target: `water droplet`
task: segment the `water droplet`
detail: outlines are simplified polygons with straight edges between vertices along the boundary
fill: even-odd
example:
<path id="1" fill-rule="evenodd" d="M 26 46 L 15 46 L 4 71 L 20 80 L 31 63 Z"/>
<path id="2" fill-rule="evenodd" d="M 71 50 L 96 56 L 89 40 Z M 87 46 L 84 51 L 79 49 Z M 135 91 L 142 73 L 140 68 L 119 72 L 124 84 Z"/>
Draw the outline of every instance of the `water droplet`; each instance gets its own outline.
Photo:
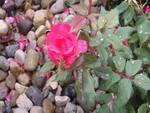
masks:
<path id="1" fill-rule="evenodd" d="M 119 59 L 121 60 L 123 58 L 120 57 Z"/>
<path id="2" fill-rule="evenodd" d="M 105 22 L 105 20 L 102 20 L 102 22 Z"/>
<path id="3" fill-rule="evenodd" d="M 142 33 L 144 31 L 140 30 L 139 33 Z"/>
<path id="4" fill-rule="evenodd" d="M 139 27 L 142 28 L 142 26 Z"/>
<path id="5" fill-rule="evenodd" d="M 132 64 L 136 63 L 134 62 L 136 61 L 131 61 Z"/>
<path id="6" fill-rule="evenodd" d="M 119 38 L 123 37 L 121 36 L 120 34 Z"/>
<path id="7" fill-rule="evenodd" d="M 108 36 L 111 36 L 109 33 Z"/>
<path id="8" fill-rule="evenodd" d="M 138 84 L 141 85 L 141 83 Z"/>
<path id="9" fill-rule="evenodd" d="M 110 75 L 108 74 L 104 74 L 108 77 Z"/>
<path id="10" fill-rule="evenodd" d="M 105 39 L 102 38 L 99 40 L 103 41 Z"/>

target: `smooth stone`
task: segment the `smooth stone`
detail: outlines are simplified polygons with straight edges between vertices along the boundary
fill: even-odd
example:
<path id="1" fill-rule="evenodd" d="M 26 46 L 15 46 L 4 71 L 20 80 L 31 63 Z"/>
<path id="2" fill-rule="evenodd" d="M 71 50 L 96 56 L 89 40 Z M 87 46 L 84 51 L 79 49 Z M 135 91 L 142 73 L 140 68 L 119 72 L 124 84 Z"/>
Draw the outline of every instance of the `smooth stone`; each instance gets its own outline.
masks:
<path id="1" fill-rule="evenodd" d="M 28 111 L 26 109 L 22 108 L 17 108 L 15 109 L 14 109 L 13 113 L 28 113 Z"/>
<path id="2" fill-rule="evenodd" d="M 3 5 L 5 2 L 5 0 L 0 0 L 0 6 L 4 6 Z"/>
<path id="3" fill-rule="evenodd" d="M 15 86 L 16 91 L 20 94 L 22 94 L 26 92 L 28 88 L 28 87 L 22 85 L 18 83 L 16 83 Z"/>
<path id="4" fill-rule="evenodd" d="M 0 111 L 3 111 L 4 110 L 6 105 L 5 105 L 4 101 L 0 101 Z"/>
<path id="5" fill-rule="evenodd" d="M 6 79 L 6 84 L 10 89 L 14 89 L 16 81 L 16 78 L 10 73 L 8 77 Z"/>
<path id="6" fill-rule="evenodd" d="M 36 28 L 37 28 L 41 25 L 44 25 L 47 18 L 46 14 L 46 10 L 39 10 L 34 13 L 33 23 Z"/>
<path id="7" fill-rule="evenodd" d="M 97 4 L 98 0 L 92 0 L 92 6 L 95 6 Z M 89 0 L 84 0 L 85 5 L 88 7 L 89 7 Z"/>
<path id="8" fill-rule="evenodd" d="M 8 75 L 7 73 L 2 70 L 0 70 L 0 82 L 4 80 L 5 80 Z"/>
<path id="9" fill-rule="evenodd" d="M 37 43 L 38 47 L 41 47 L 46 44 L 46 37 L 47 36 L 43 35 L 38 38 Z"/>
<path id="10" fill-rule="evenodd" d="M 79 2 L 79 0 L 64 0 L 65 2 L 66 3 L 70 5 L 73 5 Z"/>
<path id="11" fill-rule="evenodd" d="M 54 113 L 54 106 L 51 102 L 50 100 L 46 99 L 44 99 L 43 104 L 43 113 Z"/>
<path id="12" fill-rule="evenodd" d="M 77 113 L 84 113 L 83 109 L 79 106 L 77 104 Z"/>
<path id="13" fill-rule="evenodd" d="M 8 71 L 10 65 L 9 61 L 6 60 L 8 59 L 4 58 L 6 57 L 0 56 L 0 69 L 2 69 L 4 71 Z"/>
<path id="14" fill-rule="evenodd" d="M 34 32 L 32 31 L 31 31 L 27 34 L 27 38 L 30 42 L 36 40 L 36 37 Z"/>
<path id="15" fill-rule="evenodd" d="M 47 98 L 49 94 L 52 90 L 50 86 L 46 87 L 44 87 L 42 91 L 43 91 L 42 94 L 43 92 L 44 98 Z"/>
<path id="16" fill-rule="evenodd" d="M 15 52 L 18 50 L 19 46 L 19 44 L 14 44 L 16 45 L 10 45 L 5 47 L 5 51 L 7 55 L 9 58 L 13 58 L 15 56 Z"/>
<path id="17" fill-rule="evenodd" d="M 13 29 L 13 27 L 11 23 L 9 22 L 9 18 L 7 17 L 5 17 L 5 23 L 7 24 L 8 28 L 8 30 Z M 8 37 L 6 38 L 11 37 L 9 38 L 13 39 L 12 36 L 8 36 L 8 32 L 6 36 Z M 8 31 L 11 32 L 13 31 Z M 13 34 L 14 34 L 14 33 L 13 32 Z"/>
<path id="18" fill-rule="evenodd" d="M 0 20 L 0 26 L 1 24 L 0 31 L 0 36 L 2 36 L 6 35 L 8 31 L 8 27 L 4 20 Z"/>
<path id="19" fill-rule="evenodd" d="M 8 3 L 3 5 L 2 8 L 8 13 L 12 10 L 14 10 L 14 6 L 15 6 L 14 2 L 12 0 L 8 2 Z"/>
<path id="20" fill-rule="evenodd" d="M 19 42 L 21 37 L 19 33 L 14 33 L 14 41 L 15 41 Z"/>
<path id="21" fill-rule="evenodd" d="M 14 0 L 15 6 L 17 8 L 21 7 L 24 1 L 25 0 Z"/>
<path id="22" fill-rule="evenodd" d="M 14 11 L 16 10 L 12 10 L 8 12 L 8 17 L 15 17 L 16 12 Z"/>
<path id="23" fill-rule="evenodd" d="M 29 50 L 27 54 L 26 55 L 25 63 L 24 66 L 25 70 L 30 71 L 36 70 L 34 69 L 37 67 L 39 59 L 39 55 L 38 52 L 37 52 L 34 50 Z"/>
<path id="24" fill-rule="evenodd" d="M 60 85 L 59 84 L 56 92 L 57 97 L 58 96 L 61 96 L 62 89 Z"/>
<path id="25" fill-rule="evenodd" d="M 42 93 L 40 91 L 36 86 L 30 86 L 26 92 L 27 96 L 31 99 L 34 104 L 34 105 L 41 106 L 44 98 L 42 97 L 44 97 Z"/>
<path id="26" fill-rule="evenodd" d="M 39 26 L 35 32 L 36 37 L 38 38 L 42 35 L 46 33 L 45 32 L 47 28 L 43 25 Z"/>
<path id="27" fill-rule="evenodd" d="M 50 85 L 53 90 L 57 89 L 58 85 L 58 82 L 54 81 L 50 82 Z"/>
<path id="28" fill-rule="evenodd" d="M 21 94 L 16 101 L 16 103 L 18 107 L 26 109 L 28 111 L 32 108 L 33 104 L 31 100 L 25 95 L 27 94 Z"/>
<path id="29" fill-rule="evenodd" d="M 94 87 L 96 90 L 99 86 L 99 78 L 98 77 L 94 77 L 95 82 Z"/>
<path id="30" fill-rule="evenodd" d="M 34 17 L 34 13 L 35 13 L 33 9 L 28 9 L 25 14 L 25 17 L 32 21 Z"/>
<path id="31" fill-rule="evenodd" d="M 29 74 L 25 73 L 21 74 L 20 74 L 17 79 L 20 84 L 26 86 L 30 84 L 31 82 L 31 78 Z"/>
<path id="32" fill-rule="evenodd" d="M 30 111 L 30 113 L 44 113 L 42 111 L 42 107 L 40 106 L 33 106 Z"/>
<path id="33" fill-rule="evenodd" d="M 64 110 L 64 113 L 68 113 L 72 111 L 76 111 L 77 109 L 76 105 L 75 105 L 70 102 L 68 102 Z"/>
<path id="34" fill-rule="evenodd" d="M 55 98 L 52 92 L 49 92 L 47 99 L 49 99 L 53 104 L 55 100 Z"/>
<path id="35" fill-rule="evenodd" d="M 13 113 L 12 109 L 10 107 L 6 107 L 3 112 L 4 113 Z"/>
<path id="36" fill-rule="evenodd" d="M 0 9 L 0 19 L 4 19 L 6 16 L 6 11 L 1 8 Z"/>
<path id="37" fill-rule="evenodd" d="M 64 113 L 64 110 L 62 106 L 56 106 L 55 111 L 55 113 Z"/>
<path id="38" fill-rule="evenodd" d="M 9 92 L 10 102 L 10 106 L 12 107 L 16 106 L 16 101 L 19 96 L 19 93 L 17 91 L 13 90 L 11 90 L 10 94 Z"/>
<path id="39" fill-rule="evenodd" d="M 36 5 L 40 5 L 41 4 L 41 0 L 32 0 L 32 3 Z"/>
<path id="40" fill-rule="evenodd" d="M 68 96 L 72 99 L 76 97 L 76 92 L 74 86 L 67 86 L 63 88 L 62 87 L 62 91 L 61 95 L 64 96 Z"/>
<path id="41" fill-rule="evenodd" d="M 63 106 L 67 104 L 70 100 L 71 99 L 67 96 L 55 96 L 55 102 L 57 106 Z"/>
<path id="42" fill-rule="evenodd" d="M 33 3 L 32 8 L 32 9 L 36 11 L 41 9 L 39 8 L 42 6 L 38 5 L 34 5 Z"/>
<path id="43" fill-rule="evenodd" d="M 35 32 L 37 28 L 33 27 L 32 26 L 31 31 Z"/>
<path id="44" fill-rule="evenodd" d="M 25 2 L 24 9 L 25 12 L 29 9 L 33 8 L 32 7 L 30 0 L 29 2 Z"/>
<path id="45" fill-rule="evenodd" d="M 17 50 L 15 53 L 15 61 L 20 63 L 20 65 L 24 64 L 25 60 L 25 53 L 21 50 Z"/>
<path id="46" fill-rule="evenodd" d="M 47 8 L 47 7 L 52 5 L 56 0 L 42 0 L 41 3 L 42 8 Z"/>
<path id="47" fill-rule="evenodd" d="M 24 35 L 26 36 L 31 29 L 33 25 L 32 26 L 32 22 L 31 22 L 27 19 L 23 19 L 19 21 L 18 24 L 19 31 Z"/>
<path id="48" fill-rule="evenodd" d="M 48 30 L 49 29 L 51 28 L 51 23 L 47 20 L 46 19 L 45 26 Z"/>
<path id="49" fill-rule="evenodd" d="M 58 0 L 51 6 L 50 11 L 52 14 L 57 14 L 63 12 L 66 8 L 64 1 L 65 0 Z"/>
<path id="50" fill-rule="evenodd" d="M 0 84 L 0 100 L 5 98 L 5 96 L 8 92 L 9 89 L 8 88 L 5 84 Z"/>
<path id="51" fill-rule="evenodd" d="M 34 39 L 33 42 L 32 40 L 26 48 L 27 53 L 29 50 L 35 50 L 37 43 Z"/>

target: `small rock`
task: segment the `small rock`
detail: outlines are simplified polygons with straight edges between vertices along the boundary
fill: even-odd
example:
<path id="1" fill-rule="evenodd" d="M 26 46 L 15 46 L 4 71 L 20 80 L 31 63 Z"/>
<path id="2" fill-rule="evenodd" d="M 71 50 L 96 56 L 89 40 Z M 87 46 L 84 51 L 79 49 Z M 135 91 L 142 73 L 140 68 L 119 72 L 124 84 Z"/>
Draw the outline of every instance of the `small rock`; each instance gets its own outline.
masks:
<path id="1" fill-rule="evenodd" d="M 28 111 L 26 109 L 22 108 L 17 108 L 15 109 L 14 109 L 13 113 L 28 113 Z"/>
<path id="2" fill-rule="evenodd" d="M 17 50 L 15 54 L 15 61 L 20 63 L 20 65 L 24 64 L 25 60 L 25 53 L 21 50 Z"/>
<path id="3" fill-rule="evenodd" d="M 0 9 L 0 19 L 4 19 L 6 16 L 6 11 L 1 8 Z"/>
<path id="4" fill-rule="evenodd" d="M 53 90 L 57 89 L 58 85 L 58 82 L 54 81 L 50 83 L 50 85 Z"/>
<path id="5" fill-rule="evenodd" d="M 5 0 L 0 0 L 0 6 L 4 6 L 3 5 L 5 2 Z"/>
<path id="6" fill-rule="evenodd" d="M 25 62 L 24 67 L 25 65 L 25 70 L 30 71 L 36 70 L 34 69 L 37 67 L 39 59 L 39 55 L 38 52 L 37 52 L 34 50 L 29 50 L 26 56 Z"/>
<path id="7" fill-rule="evenodd" d="M 34 32 L 32 31 L 31 31 L 27 34 L 27 38 L 30 42 L 37 39 L 36 38 L 36 37 Z"/>
<path id="8" fill-rule="evenodd" d="M 41 47 L 46 44 L 46 37 L 47 36 L 43 35 L 38 38 L 37 43 L 38 47 Z"/>
<path id="9" fill-rule="evenodd" d="M 43 25 L 42 25 L 38 27 L 35 33 L 36 37 L 38 38 L 45 33 L 46 29 L 47 28 Z"/>
<path id="10" fill-rule="evenodd" d="M 33 42 L 32 40 L 26 48 L 27 53 L 29 50 L 35 50 L 36 46 L 36 42 L 37 43 L 34 39 Z"/>
<path id="11" fill-rule="evenodd" d="M 16 12 L 14 11 L 16 10 L 12 10 L 8 12 L 8 17 L 14 17 Z"/>
<path id="12" fill-rule="evenodd" d="M 21 7 L 24 1 L 25 0 L 14 0 L 15 6 L 17 8 Z"/>
<path id="13" fill-rule="evenodd" d="M 57 106 L 63 106 L 67 104 L 70 100 L 71 99 L 67 96 L 55 96 L 55 102 Z"/>
<path id="14" fill-rule="evenodd" d="M 8 88 L 5 84 L 0 84 L 0 100 L 5 98 L 5 96 L 8 92 L 9 89 Z"/>
<path id="15" fill-rule="evenodd" d="M 92 6 L 95 6 L 97 4 L 98 0 L 92 0 Z M 89 7 L 89 0 L 84 0 L 85 5 L 88 7 Z"/>
<path id="16" fill-rule="evenodd" d="M 24 74 L 20 74 L 17 79 L 18 80 L 20 84 L 25 86 L 30 84 L 31 82 L 31 78 L 29 74 L 25 73 Z"/>
<path id="17" fill-rule="evenodd" d="M 77 109 L 76 105 L 75 105 L 70 102 L 68 102 L 64 110 L 64 113 L 68 113 L 72 111 L 76 111 Z"/>
<path id="18" fill-rule="evenodd" d="M 46 99 L 44 99 L 43 104 L 43 113 L 54 113 L 54 106 L 51 102 L 50 100 Z"/>
<path id="19" fill-rule="evenodd" d="M 19 42 L 21 37 L 19 33 L 14 33 L 14 41 L 15 41 Z"/>
<path id="20" fill-rule="evenodd" d="M 47 98 L 48 99 L 53 103 L 55 100 L 55 98 L 52 92 L 49 92 L 49 94 Z"/>
<path id="21" fill-rule="evenodd" d="M 77 113 L 84 113 L 83 109 L 79 106 L 77 104 Z"/>
<path id="22" fill-rule="evenodd" d="M 29 9 L 31 9 L 32 5 L 31 6 L 31 2 L 25 2 L 24 10 L 25 12 Z"/>
<path id="23" fill-rule="evenodd" d="M 4 20 L 0 20 L 0 26 L 1 24 L 0 31 L 0 36 L 6 35 L 8 31 L 8 27 Z"/>
<path id="24" fill-rule="evenodd" d="M 11 108 L 12 107 L 16 106 L 16 101 L 19 96 L 19 93 L 17 91 L 13 90 L 9 93 L 10 101 Z"/>
<path id="25" fill-rule="evenodd" d="M 44 113 L 42 111 L 42 107 L 40 106 L 33 106 L 30 111 L 30 113 Z"/>
<path id="26" fill-rule="evenodd" d="M 62 106 L 56 106 L 55 111 L 55 113 L 64 113 L 64 110 Z"/>
<path id="27" fill-rule="evenodd" d="M 47 20 L 46 19 L 45 25 L 47 29 L 50 29 L 51 27 L 51 23 Z"/>
<path id="28" fill-rule="evenodd" d="M 0 70 L 0 82 L 6 79 L 6 78 L 8 74 L 2 70 Z"/>
<path id="29" fill-rule="evenodd" d="M 22 94 L 26 92 L 28 88 L 28 87 L 22 85 L 18 83 L 16 83 L 15 86 L 16 91 L 20 94 Z"/>
<path id="30" fill-rule="evenodd" d="M 41 3 L 42 8 L 47 8 L 47 7 L 52 5 L 56 0 L 42 0 Z"/>
<path id="31" fill-rule="evenodd" d="M 26 109 L 28 111 L 32 108 L 33 104 L 31 100 L 25 95 L 27 94 L 21 94 L 16 101 L 16 103 L 18 107 Z"/>
<path id="32" fill-rule="evenodd" d="M 74 17 L 74 15 L 70 15 L 66 17 L 63 21 L 63 22 L 67 22 L 73 19 Z"/>
<path id="33" fill-rule="evenodd" d="M 13 113 L 12 109 L 10 107 L 6 107 L 3 112 L 4 113 Z"/>
<path id="34" fill-rule="evenodd" d="M 0 101 L 0 111 L 3 111 L 5 109 L 5 105 L 4 101 Z"/>
<path id="35" fill-rule="evenodd" d="M 65 2 L 66 3 L 70 5 L 71 5 L 75 4 L 79 2 L 79 0 L 64 0 Z"/>
<path id="36" fill-rule="evenodd" d="M 9 63 L 5 57 L 1 56 L 0 57 L 0 69 L 5 70 L 3 71 L 8 71 L 10 63 L 9 65 Z"/>
<path id="37" fill-rule="evenodd" d="M 41 4 L 41 0 L 32 0 L 32 3 L 36 5 L 40 5 Z"/>
<path id="38" fill-rule="evenodd" d="M 60 85 L 59 84 L 56 92 L 57 97 L 58 96 L 61 96 L 62 89 Z"/>
<path id="39" fill-rule="evenodd" d="M 39 10 L 40 10 L 40 5 L 34 5 L 33 3 L 32 8 L 32 9 L 36 11 Z"/>
<path id="40" fill-rule="evenodd" d="M 26 12 L 25 17 L 32 21 L 34 17 L 34 13 L 35 13 L 33 9 L 28 9 Z"/>
<path id="41" fill-rule="evenodd" d="M 4 4 L 2 8 L 8 13 L 12 10 L 14 10 L 14 6 L 15 6 L 13 1 L 12 0 L 10 1 L 6 4 Z"/>
<path id="42" fill-rule="evenodd" d="M 19 46 L 19 44 L 14 44 L 16 45 L 10 45 L 5 47 L 5 51 L 7 55 L 9 58 L 13 58 L 15 55 L 16 50 L 18 50 Z"/>
<path id="43" fill-rule="evenodd" d="M 10 73 L 8 77 L 6 79 L 6 84 L 10 89 L 14 89 L 16 81 L 16 78 Z"/>
<path id="44" fill-rule="evenodd" d="M 32 101 L 35 105 L 40 106 L 42 105 L 42 102 L 44 98 L 43 99 L 43 95 L 38 88 L 34 86 L 30 86 L 26 92 L 27 95 Z"/>
<path id="45" fill-rule="evenodd" d="M 94 87 L 96 90 L 99 86 L 99 78 L 97 77 L 94 78 L 95 82 Z"/>
<path id="46" fill-rule="evenodd" d="M 63 12 L 66 8 L 64 1 L 65 0 L 58 0 L 51 6 L 50 10 L 52 14 L 55 14 Z"/>

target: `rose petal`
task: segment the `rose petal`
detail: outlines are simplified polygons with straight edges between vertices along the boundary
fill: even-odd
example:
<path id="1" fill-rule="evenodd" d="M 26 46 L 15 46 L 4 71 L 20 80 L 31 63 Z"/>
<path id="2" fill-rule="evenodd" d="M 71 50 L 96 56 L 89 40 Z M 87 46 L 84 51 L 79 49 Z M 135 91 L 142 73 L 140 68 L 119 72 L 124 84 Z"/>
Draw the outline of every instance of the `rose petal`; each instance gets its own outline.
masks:
<path id="1" fill-rule="evenodd" d="M 69 67 L 74 63 L 75 59 L 75 55 L 70 57 L 69 56 L 66 60 L 65 58 L 65 67 L 68 68 Z"/>
<path id="2" fill-rule="evenodd" d="M 5 96 L 5 99 L 10 102 L 10 98 L 8 92 Z"/>
<path id="3" fill-rule="evenodd" d="M 8 4 L 10 0 L 5 0 L 5 4 Z"/>
<path id="4" fill-rule="evenodd" d="M 9 22 L 12 23 L 13 23 L 15 19 L 13 18 L 15 17 L 9 17 Z"/>
<path id="5" fill-rule="evenodd" d="M 85 53 L 87 50 L 87 44 L 85 40 L 78 40 L 78 44 L 76 52 L 76 56 L 78 57 L 80 53 Z"/>
<path id="6" fill-rule="evenodd" d="M 18 48 L 23 51 L 24 49 L 24 44 L 23 43 L 19 43 L 20 47 Z"/>
<path id="7" fill-rule="evenodd" d="M 69 14 L 69 10 L 67 8 L 64 12 L 66 15 L 67 17 Z"/>
<path id="8" fill-rule="evenodd" d="M 145 13 L 149 13 L 150 11 L 150 6 L 148 4 L 145 11 Z"/>
<path id="9" fill-rule="evenodd" d="M 52 76 L 49 74 L 47 75 L 46 76 L 46 80 L 47 80 Z"/>
<path id="10" fill-rule="evenodd" d="M 125 40 L 126 41 L 122 41 L 122 44 L 125 46 L 127 46 L 127 41 Z"/>

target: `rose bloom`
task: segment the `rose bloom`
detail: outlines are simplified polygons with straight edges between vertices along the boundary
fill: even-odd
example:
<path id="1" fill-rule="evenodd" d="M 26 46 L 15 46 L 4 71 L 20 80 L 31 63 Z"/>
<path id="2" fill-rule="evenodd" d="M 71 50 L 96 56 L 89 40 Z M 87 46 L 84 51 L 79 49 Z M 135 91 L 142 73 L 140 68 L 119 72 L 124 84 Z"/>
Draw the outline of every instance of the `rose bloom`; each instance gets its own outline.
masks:
<path id="1" fill-rule="evenodd" d="M 145 11 L 145 13 L 149 13 L 150 11 L 150 6 L 148 4 Z"/>
<path id="2" fill-rule="evenodd" d="M 59 23 L 61 24 L 54 25 L 51 29 L 50 33 L 48 33 L 46 40 L 46 44 L 48 47 L 47 52 L 50 59 L 57 65 L 61 62 L 59 61 L 63 61 L 64 65 L 66 68 L 72 65 L 77 57 L 79 57 L 80 53 L 85 53 L 87 50 L 87 44 L 85 40 L 77 40 L 76 37 L 76 33 L 74 32 L 70 32 L 71 26 L 70 24 L 65 24 Z"/>

